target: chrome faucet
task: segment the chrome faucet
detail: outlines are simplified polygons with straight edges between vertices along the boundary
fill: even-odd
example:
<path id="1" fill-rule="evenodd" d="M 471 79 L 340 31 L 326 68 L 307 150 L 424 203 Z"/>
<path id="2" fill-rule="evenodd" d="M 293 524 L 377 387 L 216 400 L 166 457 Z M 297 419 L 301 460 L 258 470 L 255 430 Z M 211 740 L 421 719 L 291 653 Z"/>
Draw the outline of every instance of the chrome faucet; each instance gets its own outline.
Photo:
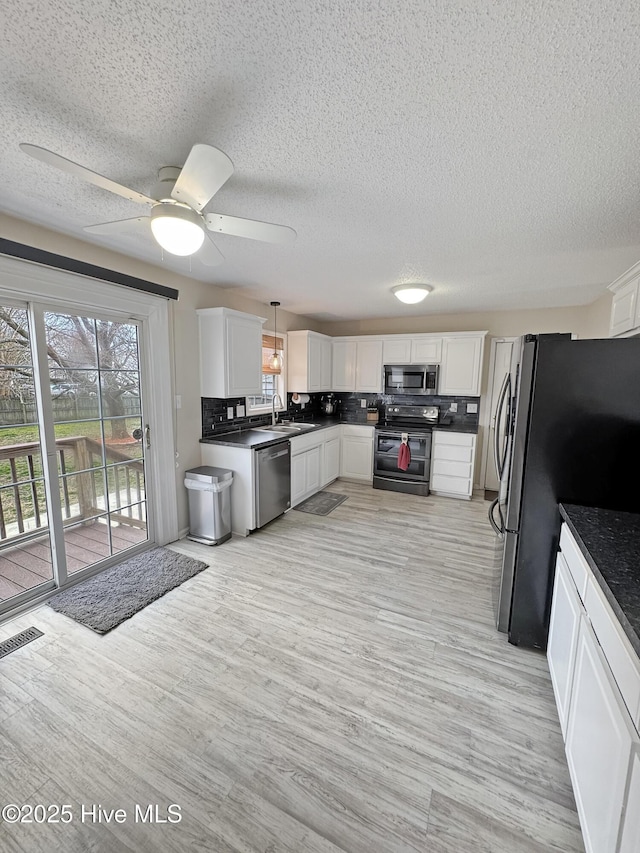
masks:
<path id="1" fill-rule="evenodd" d="M 277 420 L 276 415 L 276 401 L 279 408 L 283 408 L 283 402 L 279 394 L 275 393 L 272 398 L 272 425 L 275 425 Z"/>

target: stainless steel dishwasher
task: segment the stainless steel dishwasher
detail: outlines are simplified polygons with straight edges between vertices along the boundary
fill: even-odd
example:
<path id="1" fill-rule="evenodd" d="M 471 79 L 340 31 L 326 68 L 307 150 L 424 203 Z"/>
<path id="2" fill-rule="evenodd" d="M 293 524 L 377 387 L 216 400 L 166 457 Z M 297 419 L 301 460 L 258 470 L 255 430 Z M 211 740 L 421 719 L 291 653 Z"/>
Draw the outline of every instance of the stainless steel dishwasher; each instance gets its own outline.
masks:
<path id="1" fill-rule="evenodd" d="M 257 527 L 260 528 L 290 508 L 291 489 L 290 485 L 291 467 L 290 442 L 286 440 L 262 449 L 255 450 L 256 516 Z"/>

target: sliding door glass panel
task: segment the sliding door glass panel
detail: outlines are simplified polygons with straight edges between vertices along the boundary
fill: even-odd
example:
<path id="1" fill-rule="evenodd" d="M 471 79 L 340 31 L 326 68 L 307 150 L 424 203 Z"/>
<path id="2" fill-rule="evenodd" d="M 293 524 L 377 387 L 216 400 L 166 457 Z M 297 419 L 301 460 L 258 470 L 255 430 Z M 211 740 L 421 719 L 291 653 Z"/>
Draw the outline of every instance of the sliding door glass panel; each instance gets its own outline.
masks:
<path id="1" fill-rule="evenodd" d="M 59 313 L 47 312 L 45 318 L 50 383 L 66 546 L 69 573 L 85 568 L 147 539 L 146 509 L 135 517 L 123 509 L 145 502 L 143 429 L 140 398 L 140 375 L 138 351 L 138 330 L 136 324 L 112 322 Z M 120 536 L 120 528 L 128 528 Z"/>
<path id="2" fill-rule="evenodd" d="M 36 397 L 27 308 L 0 306 L 0 609 L 4 609 L 3 602 L 53 582 L 53 572 Z"/>

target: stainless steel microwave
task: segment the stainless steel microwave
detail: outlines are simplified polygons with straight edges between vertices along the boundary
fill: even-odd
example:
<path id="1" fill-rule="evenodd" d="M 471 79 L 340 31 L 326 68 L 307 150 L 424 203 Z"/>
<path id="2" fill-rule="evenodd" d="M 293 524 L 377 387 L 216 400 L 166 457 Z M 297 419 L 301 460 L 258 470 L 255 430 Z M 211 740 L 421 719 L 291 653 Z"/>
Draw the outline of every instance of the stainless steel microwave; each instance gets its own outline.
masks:
<path id="1" fill-rule="evenodd" d="M 387 394 L 434 395 L 438 393 L 439 364 L 421 365 L 384 365 L 384 392 Z"/>

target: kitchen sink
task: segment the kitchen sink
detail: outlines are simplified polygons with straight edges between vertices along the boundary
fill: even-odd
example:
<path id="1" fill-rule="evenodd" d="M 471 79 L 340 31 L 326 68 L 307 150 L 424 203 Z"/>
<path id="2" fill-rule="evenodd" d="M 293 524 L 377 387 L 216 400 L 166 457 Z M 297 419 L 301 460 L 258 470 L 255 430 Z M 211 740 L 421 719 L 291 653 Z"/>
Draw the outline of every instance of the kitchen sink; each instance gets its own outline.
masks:
<path id="1" fill-rule="evenodd" d="M 315 428 L 319 425 L 308 423 L 300 423 L 298 424 L 280 424 L 257 427 L 261 430 L 280 433 L 291 434 L 308 431 Z"/>

